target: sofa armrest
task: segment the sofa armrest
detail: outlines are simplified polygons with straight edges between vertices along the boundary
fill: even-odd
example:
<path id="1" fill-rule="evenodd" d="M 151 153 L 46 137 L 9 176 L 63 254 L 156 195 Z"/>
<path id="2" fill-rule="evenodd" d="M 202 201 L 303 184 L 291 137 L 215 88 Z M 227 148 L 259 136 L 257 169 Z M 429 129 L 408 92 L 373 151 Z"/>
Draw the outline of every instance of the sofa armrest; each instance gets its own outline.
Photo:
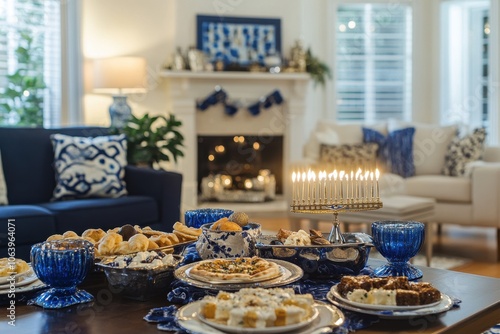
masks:
<path id="1" fill-rule="evenodd" d="M 483 156 L 483 160 L 489 162 L 500 162 L 500 147 L 498 146 L 487 146 L 485 149 L 484 155 Z"/>
<path id="2" fill-rule="evenodd" d="M 500 163 L 485 163 L 475 167 L 472 171 L 472 187 L 473 221 L 478 223 L 478 225 L 500 227 Z"/>
<path id="3" fill-rule="evenodd" d="M 157 203 L 159 210 L 159 220 L 164 231 L 171 231 L 174 223 L 179 221 L 180 213 L 182 178 L 181 174 L 174 172 L 169 172 L 161 170 L 156 170 L 149 168 L 141 168 L 133 166 L 126 166 L 125 173 L 125 180 L 129 195 L 140 195 L 153 197 Z"/>

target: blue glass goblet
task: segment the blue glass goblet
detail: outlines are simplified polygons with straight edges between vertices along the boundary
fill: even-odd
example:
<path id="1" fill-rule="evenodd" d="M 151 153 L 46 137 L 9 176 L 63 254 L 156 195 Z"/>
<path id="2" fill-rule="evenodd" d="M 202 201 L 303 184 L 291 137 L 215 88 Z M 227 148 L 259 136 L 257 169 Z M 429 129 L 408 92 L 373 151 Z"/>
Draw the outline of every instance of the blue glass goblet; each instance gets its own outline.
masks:
<path id="1" fill-rule="evenodd" d="M 89 241 L 81 239 L 65 239 L 61 240 L 48 241 L 36 244 L 31 249 L 31 261 L 33 269 L 39 279 L 52 288 L 29 301 L 29 305 L 34 304 L 47 308 L 60 308 L 69 306 L 75 304 L 89 302 L 93 300 L 93 296 L 84 290 L 77 289 L 77 285 L 83 282 L 94 263 L 94 246 Z"/>
<path id="2" fill-rule="evenodd" d="M 200 209 L 188 210 L 185 213 L 185 222 L 186 226 L 190 227 L 199 228 L 203 225 L 207 223 L 212 223 L 220 219 L 225 217 L 229 217 L 234 211 L 229 209 L 207 208 Z"/>
<path id="3" fill-rule="evenodd" d="M 376 276 L 382 277 L 391 276 L 406 276 L 409 280 L 413 280 L 423 277 L 422 271 L 411 264 L 408 261 L 417 254 L 423 242 L 425 235 L 425 227 L 423 223 L 414 221 L 378 221 L 371 224 L 373 243 L 382 256 L 387 259 L 388 263 L 379 267 L 374 270 Z"/>

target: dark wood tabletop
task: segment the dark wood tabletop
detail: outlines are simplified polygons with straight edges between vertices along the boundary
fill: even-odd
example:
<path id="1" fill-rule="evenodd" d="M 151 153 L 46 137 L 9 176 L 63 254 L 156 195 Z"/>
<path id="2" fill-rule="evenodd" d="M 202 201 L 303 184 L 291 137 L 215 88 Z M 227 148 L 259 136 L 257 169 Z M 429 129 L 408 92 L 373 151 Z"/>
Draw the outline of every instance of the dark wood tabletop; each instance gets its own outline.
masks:
<path id="1" fill-rule="evenodd" d="M 0 333 L 54 334 L 115 333 L 123 334 L 128 333 L 144 334 L 151 333 L 163 333 L 156 329 L 156 324 L 145 322 L 143 318 L 151 308 L 169 305 L 166 299 L 167 290 L 151 300 L 144 302 L 125 299 L 108 287 L 106 279 L 103 273 L 91 273 L 82 285 L 84 289 L 94 295 L 95 299 L 93 303 L 85 304 L 54 310 L 44 309 L 38 306 L 16 305 L 15 314 L 16 318 L 15 327 L 8 325 L 8 311 L 6 306 L 0 306 Z M 403 320 L 382 319 L 377 323 L 364 330 L 356 331 L 357 334 L 370 333 L 480 333 L 485 330 L 500 322 L 500 279 L 424 267 L 420 267 L 424 273 L 423 280 L 429 282 L 446 294 L 462 299 L 460 307 L 441 314 Z M 370 260 L 370 264 L 375 266 L 382 262 L 375 260 Z"/>

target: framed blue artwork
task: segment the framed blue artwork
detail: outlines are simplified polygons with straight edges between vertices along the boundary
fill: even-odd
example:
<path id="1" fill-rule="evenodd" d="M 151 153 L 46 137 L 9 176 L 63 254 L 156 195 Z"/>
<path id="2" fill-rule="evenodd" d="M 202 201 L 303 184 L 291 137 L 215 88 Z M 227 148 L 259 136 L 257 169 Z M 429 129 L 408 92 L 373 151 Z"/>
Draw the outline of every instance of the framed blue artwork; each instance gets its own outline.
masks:
<path id="1" fill-rule="evenodd" d="M 281 19 L 263 18 L 233 17 L 213 16 L 197 15 L 197 48 L 207 54 L 211 62 L 222 61 L 226 64 L 235 64 L 242 67 L 246 67 L 254 63 L 263 64 L 265 56 L 272 55 L 281 54 Z"/>

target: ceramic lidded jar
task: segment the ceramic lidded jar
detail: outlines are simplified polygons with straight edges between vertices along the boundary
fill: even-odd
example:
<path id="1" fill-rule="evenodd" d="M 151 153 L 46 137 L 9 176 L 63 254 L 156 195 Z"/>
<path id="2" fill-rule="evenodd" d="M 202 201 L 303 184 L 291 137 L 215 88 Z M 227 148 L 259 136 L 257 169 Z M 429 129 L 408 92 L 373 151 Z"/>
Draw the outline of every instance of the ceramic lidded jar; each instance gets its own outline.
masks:
<path id="1" fill-rule="evenodd" d="M 261 228 L 260 224 L 254 223 L 249 223 L 243 227 L 243 231 L 227 231 L 213 230 L 211 229 L 212 223 L 201 225 L 202 232 L 196 244 L 196 248 L 199 254 L 202 259 L 228 258 L 241 257 L 250 257 L 255 255 L 255 244 L 257 239 L 261 234 Z"/>

